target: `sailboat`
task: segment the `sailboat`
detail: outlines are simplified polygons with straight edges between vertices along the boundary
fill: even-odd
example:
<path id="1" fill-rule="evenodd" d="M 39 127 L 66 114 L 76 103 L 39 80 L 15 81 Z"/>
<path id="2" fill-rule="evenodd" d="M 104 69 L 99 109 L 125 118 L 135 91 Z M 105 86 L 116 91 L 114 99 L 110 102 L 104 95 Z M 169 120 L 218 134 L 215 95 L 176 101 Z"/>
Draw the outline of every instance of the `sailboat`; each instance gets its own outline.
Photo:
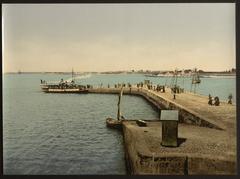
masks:
<path id="1" fill-rule="evenodd" d="M 119 95 L 118 106 L 117 119 L 109 118 L 106 119 L 106 123 L 107 127 L 119 129 L 123 128 L 122 127 L 122 120 L 124 119 L 122 115 L 121 114 L 120 108 L 121 100 L 123 92 L 123 87 L 122 87 L 120 92 Z"/>
<path id="2" fill-rule="evenodd" d="M 192 92 L 192 87 L 194 84 L 194 93 L 196 93 L 196 86 L 200 84 L 201 82 L 201 80 L 198 72 L 197 71 L 196 67 L 193 71 L 192 76 L 191 90 Z"/>
<path id="3" fill-rule="evenodd" d="M 195 67 L 192 77 L 192 84 L 197 84 L 201 83 L 200 77 L 198 71 L 197 73 L 197 69 Z"/>

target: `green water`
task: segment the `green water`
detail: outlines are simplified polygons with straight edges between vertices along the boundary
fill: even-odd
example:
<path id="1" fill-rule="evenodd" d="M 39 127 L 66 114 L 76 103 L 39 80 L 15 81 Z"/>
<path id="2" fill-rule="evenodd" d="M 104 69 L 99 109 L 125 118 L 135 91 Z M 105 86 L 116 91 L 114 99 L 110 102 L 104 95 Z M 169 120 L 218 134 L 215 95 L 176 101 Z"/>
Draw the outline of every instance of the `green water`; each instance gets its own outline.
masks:
<path id="1" fill-rule="evenodd" d="M 106 128 L 105 121 L 106 117 L 116 117 L 118 97 L 116 95 L 82 94 L 49 94 L 43 93 L 40 89 L 40 79 L 48 81 L 58 81 L 62 78 L 67 79 L 72 75 L 40 74 L 8 74 L 3 76 L 3 150 L 4 174 L 126 174 L 122 136 L 120 132 Z M 83 84 L 91 84 L 98 87 L 101 83 L 105 86 L 117 83 L 135 83 L 143 81 L 145 79 L 150 79 L 155 84 L 164 84 L 172 79 L 148 77 L 141 75 L 122 75 L 91 75 L 83 77 L 77 77 L 76 82 Z M 158 111 L 154 108 L 141 97 L 123 95 L 122 102 L 122 112 L 125 118 L 140 119 L 158 119 Z M 197 89 L 198 93 L 208 95 L 210 92 L 212 96 L 218 95 L 221 100 L 227 100 L 228 93 L 232 93 L 235 99 L 235 78 L 203 78 L 201 83 Z M 186 78 L 183 82 L 179 78 L 179 84 L 190 90 L 190 79 Z"/>

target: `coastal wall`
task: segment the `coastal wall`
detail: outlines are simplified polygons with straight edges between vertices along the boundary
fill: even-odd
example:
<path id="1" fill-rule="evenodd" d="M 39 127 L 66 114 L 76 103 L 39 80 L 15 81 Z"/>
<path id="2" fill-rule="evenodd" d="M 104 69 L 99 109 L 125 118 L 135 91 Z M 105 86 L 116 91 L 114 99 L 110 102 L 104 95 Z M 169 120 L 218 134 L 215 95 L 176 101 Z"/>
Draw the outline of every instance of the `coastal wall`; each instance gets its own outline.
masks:
<path id="1" fill-rule="evenodd" d="M 146 143 L 146 137 L 144 137 L 144 133 L 138 128 L 134 126 L 126 120 L 123 124 L 123 131 L 124 139 L 125 155 L 127 170 L 130 175 L 139 175 L 150 174 L 157 175 L 155 174 L 168 175 L 190 175 L 203 174 L 207 175 L 228 174 L 236 174 L 236 161 L 231 158 L 213 155 L 202 155 L 197 152 L 189 155 L 188 151 L 184 153 L 184 148 L 181 149 L 181 153 L 175 151 L 174 148 L 170 149 L 168 153 L 158 152 L 158 149 L 151 147 L 151 142 Z M 189 147 L 197 148 L 197 146 L 192 146 L 189 143 Z M 149 139 L 152 139 L 154 136 L 149 135 Z M 210 150 L 209 153 L 214 152 Z M 159 148 L 160 146 L 160 140 L 159 142 Z M 154 147 L 156 144 L 156 140 L 155 142 Z"/>
<path id="2" fill-rule="evenodd" d="M 198 126 L 219 129 L 221 130 L 222 128 L 220 125 L 215 122 L 200 115 L 195 113 L 195 112 L 190 110 L 183 106 L 175 103 L 166 99 L 159 94 L 160 95 L 157 95 L 151 91 L 143 88 L 135 88 L 137 87 L 130 88 L 126 88 L 128 87 L 124 88 L 123 94 L 129 94 L 136 95 L 144 97 L 144 98 L 158 109 L 161 111 L 161 109 L 174 110 L 178 110 L 179 112 L 179 121 L 185 123 Z M 93 93 L 112 94 L 117 94 L 120 92 L 120 88 L 96 88 L 92 89 L 89 89 L 89 93 Z"/>
<path id="3" fill-rule="evenodd" d="M 224 109 L 216 108 L 214 109 L 219 112 L 214 114 L 214 116 L 204 114 L 208 110 L 197 111 L 199 110 L 192 110 L 191 106 L 187 107 L 185 101 L 179 104 L 179 102 L 172 99 L 171 92 L 167 94 L 141 88 L 132 87 L 134 88 L 124 88 L 123 94 L 139 95 L 143 97 L 158 109 L 177 110 L 179 111 L 179 118 L 181 127 L 180 137 L 184 137 L 185 141 L 184 144 L 175 148 L 167 148 L 161 147 L 161 123 L 159 120 L 155 121 L 156 125 L 150 124 L 154 121 L 145 121 L 149 125 L 146 127 L 139 127 L 135 121 L 124 120 L 122 124 L 123 131 L 126 165 L 128 174 L 135 175 L 203 175 L 216 175 L 221 174 L 226 175 L 230 174 L 231 175 L 236 174 L 236 146 L 235 134 L 229 140 L 229 136 L 232 132 L 235 117 L 231 115 L 224 116 L 225 113 L 218 113 Z M 114 94 L 119 94 L 121 88 L 96 88 L 89 90 L 89 93 Z M 193 100 L 196 107 L 201 102 L 204 108 L 209 108 L 205 104 L 206 98 L 202 96 L 189 94 L 185 93 L 187 100 Z M 224 126 L 221 122 L 227 118 L 229 122 Z M 233 105 L 228 111 L 234 111 Z"/>

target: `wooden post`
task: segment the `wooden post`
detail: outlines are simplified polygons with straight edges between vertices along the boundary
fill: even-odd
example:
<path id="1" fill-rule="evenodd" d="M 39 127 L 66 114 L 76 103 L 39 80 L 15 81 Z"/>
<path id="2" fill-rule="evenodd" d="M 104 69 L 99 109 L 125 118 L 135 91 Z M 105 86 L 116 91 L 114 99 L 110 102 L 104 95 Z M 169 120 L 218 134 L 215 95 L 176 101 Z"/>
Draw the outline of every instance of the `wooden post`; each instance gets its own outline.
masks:
<path id="1" fill-rule="evenodd" d="M 123 87 L 122 87 L 119 95 L 118 106 L 118 108 L 117 119 L 120 120 L 121 116 L 120 106 L 122 94 L 123 94 Z"/>

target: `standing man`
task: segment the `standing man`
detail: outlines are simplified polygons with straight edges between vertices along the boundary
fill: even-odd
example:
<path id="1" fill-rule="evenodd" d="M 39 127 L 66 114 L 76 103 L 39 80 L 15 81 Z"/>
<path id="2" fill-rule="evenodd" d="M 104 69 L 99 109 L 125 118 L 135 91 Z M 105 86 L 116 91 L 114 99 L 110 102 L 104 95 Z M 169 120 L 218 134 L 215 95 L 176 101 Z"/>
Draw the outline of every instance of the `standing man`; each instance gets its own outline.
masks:
<path id="1" fill-rule="evenodd" d="M 213 102 L 212 104 L 213 100 L 210 94 L 209 95 L 209 99 L 208 103 L 209 105 L 213 105 Z"/>
<path id="2" fill-rule="evenodd" d="M 231 93 L 228 97 L 228 104 L 232 104 L 232 99 L 233 97 Z"/>

